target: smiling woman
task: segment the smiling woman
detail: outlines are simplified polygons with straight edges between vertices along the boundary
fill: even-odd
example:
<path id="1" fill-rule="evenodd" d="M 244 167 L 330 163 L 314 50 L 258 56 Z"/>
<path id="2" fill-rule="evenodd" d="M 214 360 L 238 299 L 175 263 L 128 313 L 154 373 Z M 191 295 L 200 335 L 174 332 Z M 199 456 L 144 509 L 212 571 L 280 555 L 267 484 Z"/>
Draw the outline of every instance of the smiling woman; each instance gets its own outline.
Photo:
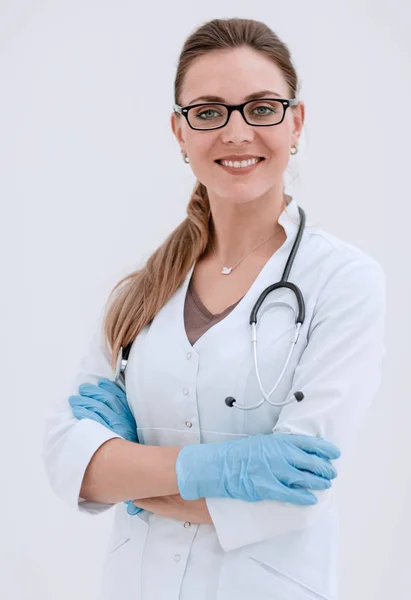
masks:
<path id="1" fill-rule="evenodd" d="M 47 423 L 44 450 L 46 469 L 53 488 L 67 503 L 83 513 L 98 514 L 116 505 L 113 531 L 106 560 L 101 600 L 291 600 L 337 600 L 338 521 L 332 481 L 340 470 L 339 456 L 349 449 L 380 384 L 384 348 L 385 276 L 379 264 L 359 249 L 317 227 L 310 228 L 296 198 L 285 193 L 283 177 L 291 156 L 296 153 L 304 122 L 304 105 L 298 98 L 298 79 L 288 48 L 268 26 L 253 19 L 215 19 L 198 27 L 186 40 L 178 60 L 171 125 L 176 140 L 197 181 L 187 207 L 187 216 L 148 259 L 145 266 L 122 279 L 114 288 L 100 323 L 67 396 L 78 394 L 79 384 L 112 377 L 118 365 L 115 379 L 123 394 L 87 396 L 83 386 L 71 409 L 65 397 Z M 263 388 L 274 403 L 260 402 Z M 233 396 L 243 411 L 229 406 Z M 137 514 L 130 514 L 124 502 L 136 508 Z M 253 316 L 256 305 L 261 308 L 257 322 Z M 255 371 L 258 333 L 258 377 Z"/>

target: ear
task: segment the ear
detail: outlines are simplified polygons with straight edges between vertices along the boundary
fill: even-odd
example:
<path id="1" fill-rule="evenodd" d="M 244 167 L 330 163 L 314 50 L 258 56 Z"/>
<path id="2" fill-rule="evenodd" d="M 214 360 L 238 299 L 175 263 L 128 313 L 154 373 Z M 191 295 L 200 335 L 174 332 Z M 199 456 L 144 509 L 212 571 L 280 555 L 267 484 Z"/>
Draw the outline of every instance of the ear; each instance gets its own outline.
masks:
<path id="1" fill-rule="evenodd" d="M 292 133 L 293 137 L 293 143 L 298 144 L 299 138 L 302 132 L 303 127 L 305 118 L 305 106 L 303 102 L 299 102 L 299 104 L 292 110 L 293 116 L 293 129 Z"/>
<path id="2" fill-rule="evenodd" d="M 171 127 L 174 134 L 181 149 L 185 150 L 184 149 L 185 142 L 182 131 L 181 120 L 183 117 L 180 115 L 178 115 L 173 111 L 170 118 Z"/>

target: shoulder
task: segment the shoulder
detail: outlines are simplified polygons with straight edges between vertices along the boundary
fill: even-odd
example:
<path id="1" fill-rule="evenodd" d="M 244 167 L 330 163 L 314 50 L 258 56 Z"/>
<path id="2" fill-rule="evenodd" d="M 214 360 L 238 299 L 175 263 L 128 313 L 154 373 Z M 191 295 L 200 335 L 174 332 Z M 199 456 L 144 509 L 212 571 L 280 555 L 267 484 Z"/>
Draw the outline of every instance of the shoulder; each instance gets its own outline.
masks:
<path id="1" fill-rule="evenodd" d="M 345 274 L 357 272 L 365 273 L 366 272 L 375 273 L 375 276 L 382 278 L 385 282 L 385 273 L 383 268 L 379 261 L 359 247 L 325 230 L 321 227 L 307 221 L 305 232 L 306 242 L 306 252 L 310 262 L 313 258 L 324 266 L 330 278 L 337 276 L 338 273 Z"/>
<path id="2" fill-rule="evenodd" d="M 358 301 L 365 300 L 385 303 L 386 274 L 380 262 L 359 247 L 337 236 L 330 233 L 318 226 L 307 221 L 305 232 L 305 254 L 311 277 L 316 273 L 316 295 L 320 297 L 332 295 L 336 303 L 343 298 L 355 296 Z"/>

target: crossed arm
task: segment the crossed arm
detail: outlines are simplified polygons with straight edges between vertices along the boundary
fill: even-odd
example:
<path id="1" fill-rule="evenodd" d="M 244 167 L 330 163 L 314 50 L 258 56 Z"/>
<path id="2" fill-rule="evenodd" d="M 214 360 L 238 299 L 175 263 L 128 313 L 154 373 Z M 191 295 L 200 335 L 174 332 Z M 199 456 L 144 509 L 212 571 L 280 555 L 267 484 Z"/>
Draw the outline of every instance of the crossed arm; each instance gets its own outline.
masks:
<path id="1" fill-rule="evenodd" d="M 204 498 L 196 500 L 184 500 L 179 494 L 143 499 L 134 501 L 135 505 L 153 513 L 178 520 L 188 521 L 194 524 L 213 524 L 211 517 Z"/>
<path id="2" fill-rule="evenodd" d="M 290 394 L 302 388 L 311 401 L 284 406 L 273 431 L 321 436 L 346 451 L 351 445 L 380 384 L 385 310 L 384 277 L 380 268 L 357 257 L 333 272 L 318 299 L 308 334 L 308 342 L 294 374 Z M 153 453 L 171 452 L 171 448 L 143 446 L 119 439 L 117 443 L 136 448 L 140 457 L 119 484 L 118 478 L 119 464 L 125 469 L 126 461 L 112 459 L 116 467 L 95 478 L 100 487 L 80 491 L 81 497 L 92 501 L 88 507 L 78 502 L 78 494 L 85 468 L 95 453 L 92 463 L 104 446 L 116 445 L 112 438 L 121 438 L 90 419 L 74 420 L 66 400 L 62 399 L 50 416 L 46 431 L 43 454 L 48 476 L 57 494 L 75 508 L 95 514 L 108 509 L 110 504 L 133 498 L 137 506 L 155 513 L 193 522 L 208 522 L 211 514 L 222 548 L 229 550 L 264 539 L 268 536 L 303 527 L 319 512 L 322 502 L 308 511 L 297 506 L 267 501 L 251 503 L 223 498 L 208 498 L 185 502 L 179 494 L 175 479 L 171 480 L 172 466 L 167 469 L 158 461 L 158 472 L 153 481 Z M 109 357 L 104 352 L 99 330 L 74 382 L 72 394 L 76 394 L 80 383 L 94 380 L 99 376 L 111 376 Z M 152 470 L 147 474 L 147 463 Z M 324 501 L 329 493 L 323 492 Z"/>
<path id="3" fill-rule="evenodd" d="M 178 492 L 175 464 L 180 448 L 147 446 L 138 444 L 116 437 L 105 442 L 97 450 L 88 465 L 81 485 L 80 496 L 85 499 L 98 502 L 115 503 L 127 498 L 135 498 L 134 502 L 136 506 L 156 514 L 197 524 L 213 524 L 204 498 L 196 500 L 184 500 Z"/>

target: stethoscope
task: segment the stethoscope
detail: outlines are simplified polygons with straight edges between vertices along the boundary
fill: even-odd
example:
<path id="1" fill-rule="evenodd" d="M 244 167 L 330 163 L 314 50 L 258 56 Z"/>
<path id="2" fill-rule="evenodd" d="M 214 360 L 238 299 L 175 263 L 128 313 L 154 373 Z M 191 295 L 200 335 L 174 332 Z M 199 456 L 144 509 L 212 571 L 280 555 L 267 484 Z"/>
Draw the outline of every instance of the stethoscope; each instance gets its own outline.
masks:
<path id="1" fill-rule="evenodd" d="M 283 402 L 273 402 L 269 399 L 281 382 L 292 356 L 294 349 L 299 337 L 301 327 L 305 319 L 305 304 L 302 292 L 298 286 L 288 281 L 287 280 L 301 242 L 304 231 L 306 219 L 304 210 L 300 207 L 298 207 L 300 218 L 299 228 L 292 248 L 280 281 L 269 286 L 261 293 L 254 306 L 251 312 L 249 321 L 252 328 L 253 359 L 259 387 L 262 394 L 263 398 L 260 402 L 249 406 L 241 404 L 234 398 L 230 396 L 225 398 L 225 404 L 229 407 L 234 407 L 243 410 L 254 410 L 258 408 L 266 401 L 273 406 L 283 406 L 294 401 L 301 402 L 304 398 L 304 394 L 300 391 L 295 392 L 291 398 Z M 269 293 L 280 288 L 288 288 L 295 294 L 298 305 L 298 313 L 295 322 L 295 332 L 293 337 L 285 364 L 275 384 L 269 393 L 267 394 L 262 384 L 259 372 L 257 357 L 257 331 L 256 327 L 258 310 Z M 125 371 L 132 342 L 125 349 L 121 347 L 118 355 L 114 377 L 114 383 L 120 382 L 120 377 Z"/>

